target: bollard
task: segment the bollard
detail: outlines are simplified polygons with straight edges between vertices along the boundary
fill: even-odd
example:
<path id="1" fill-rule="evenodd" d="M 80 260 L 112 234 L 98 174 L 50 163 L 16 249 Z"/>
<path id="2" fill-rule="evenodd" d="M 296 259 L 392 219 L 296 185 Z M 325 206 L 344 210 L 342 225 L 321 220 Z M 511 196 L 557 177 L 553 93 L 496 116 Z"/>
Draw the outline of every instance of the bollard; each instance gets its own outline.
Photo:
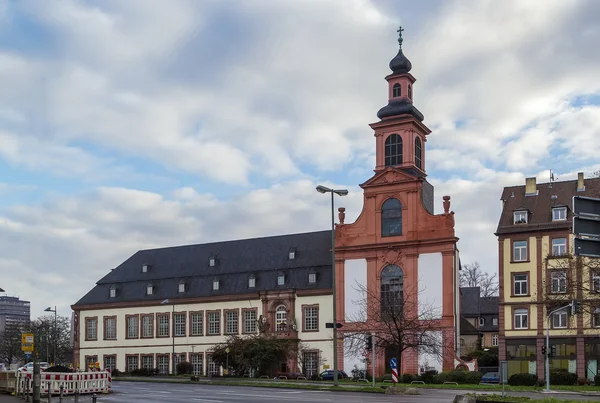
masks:
<path id="1" fill-rule="evenodd" d="M 96 403 L 97 399 L 97 397 L 95 393 L 92 395 L 92 403 Z"/>
<path id="2" fill-rule="evenodd" d="M 25 378 L 24 386 L 23 390 L 24 394 L 23 393 L 23 398 L 25 398 L 26 402 L 30 402 L 29 394 L 30 392 L 30 386 L 29 379 L 27 378 Z"/>
<path id="3" fill-rule="evenodd" d="M 79 401 L 79 392 L 77 389 L 74 393 L 74 403 L 78 403 Z"/>
<path id="4" fill-rule="evenodd" d="M 52 396 L 50 388 L 50 383 L 48 383 L 48 391 L 47 402 L 50 403 L 52 402 Z"/>
<path id="5" fill-rule="evenodd" d="M 59 402 L 62 403 L 63 399 L 64 387 L 65 386 L 61 385 L 60 386 Z"/>

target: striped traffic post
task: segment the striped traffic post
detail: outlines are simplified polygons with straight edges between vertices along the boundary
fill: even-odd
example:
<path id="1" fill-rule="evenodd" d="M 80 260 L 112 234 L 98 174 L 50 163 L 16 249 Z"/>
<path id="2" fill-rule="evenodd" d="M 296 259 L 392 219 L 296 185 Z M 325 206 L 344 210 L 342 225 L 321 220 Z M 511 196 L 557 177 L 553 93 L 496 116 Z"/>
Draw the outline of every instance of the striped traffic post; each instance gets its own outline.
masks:
<path id="1" fill-rule="evenodd" d="M 393 383 L 398 383 L 398 377 L 397 360 L 394 356 L 390 361 L 390 366 L 392 370 L 392 379 Z"/>

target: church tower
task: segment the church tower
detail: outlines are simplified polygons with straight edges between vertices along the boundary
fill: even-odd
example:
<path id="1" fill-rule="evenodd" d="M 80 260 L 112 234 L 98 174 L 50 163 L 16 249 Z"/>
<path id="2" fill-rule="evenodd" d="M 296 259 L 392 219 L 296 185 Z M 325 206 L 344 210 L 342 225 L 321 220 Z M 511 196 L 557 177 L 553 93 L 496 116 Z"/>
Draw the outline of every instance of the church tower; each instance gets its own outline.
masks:
<path id="1" fill-rule="evenodd" d="M 434 188 L 426 179 L 426 165 L 425 144 L 431 131 L 423 122 L 425 116 L 414 106 L 416 78 L 411 74 L 412 65 L 402 50 L 402 28 L 399 28 L 399 53 L 388 63 L 392 73 L 385 77 L 388 87 L 388 103 L 377 112 L 378 121 L 369 125 L 374 131 L 376 156 L 374 175 L 361 185 L 364 195 L 362 212 L 354 223 L 345 224 L 345 208 L 339 208 L 340 223 L 336 225 L 336 320 L 343 324 L 342 332 L 363 334 L 374 332 L 377 355 L 375 366 L 378 376 L 390 372 L 390 358 L 397 358 L 400 373 L 416 374 L 437 360 L 436 370 L 450 370 L 456 367 L 458 320 L 458 260 L 457 239 L 454 229 L 454 212 L 450 211 L 450 196 L 443 196 L 443 213 L 434 215 Z M 415 317 L 421 318 L 423 306 L 435 307 L 426 322 L 435 324 L 434 334 L 443 352 L 441 360 L 418 348 L 400 349 L 389 343 L 390 329 L 386 330 L 383 314 L 395 310 L 410 312 Z M 338 368 L 344 368 L 344 354 L 338 357 Z"/>

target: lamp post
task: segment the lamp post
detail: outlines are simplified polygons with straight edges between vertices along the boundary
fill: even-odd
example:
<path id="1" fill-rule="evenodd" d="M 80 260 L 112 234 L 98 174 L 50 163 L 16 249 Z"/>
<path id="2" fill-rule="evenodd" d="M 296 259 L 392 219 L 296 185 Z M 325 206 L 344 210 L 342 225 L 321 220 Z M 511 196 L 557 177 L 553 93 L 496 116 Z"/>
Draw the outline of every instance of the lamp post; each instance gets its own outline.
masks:
<path id="1" fill-rule="evenodd" d="M 56 305 L 53 310 L 51 307 L 48 307 L 43 311 L 48 312 L 54 312 L 55 316 L 54 325 L 54 333 L 53 337 L 54 341 L 53 350 L 53 364 L 56 365 L 57 353 L 57 310 Z"/>
<path id="2" fill-rule="evenodd" d="M 1 288 L 0 287 L 0 292 L 5 292 L 5 290 Z"/>
<path id="3" fill-rule="evenodd" d="M 172 317 L 171 319 L 172 323 L 172 327 L 171 331 L 172 335 L 172 367 L 171 374 L 175 376 L 175 327 L 174 308 L 174 304 L 172 304 Z M 161 305 L 168 304 L 170 299 L 166 299 L 161 302 Z"/>
<path id="4" fill-rule="evenodd" d="M 348 190 L 342 189 L 331 189 L 321 185 L 317 185 L 316 189 L 318 192 L 323 194 L 327 193 L 331 193 L 331 222 L 332 226 L 331 233 L 331 241 L 332 243 L 331 248 L 332 270 L 332 285 L 333 303 L 332 307 L 333 311 L 333 375 L 334 386 L 339 386 L 338 377 L 337 352 L 337 333 L 336 290 L 336 280 L 335 257 L 335 226 L 334 195 L 345 196 L 348 194 Z"/>

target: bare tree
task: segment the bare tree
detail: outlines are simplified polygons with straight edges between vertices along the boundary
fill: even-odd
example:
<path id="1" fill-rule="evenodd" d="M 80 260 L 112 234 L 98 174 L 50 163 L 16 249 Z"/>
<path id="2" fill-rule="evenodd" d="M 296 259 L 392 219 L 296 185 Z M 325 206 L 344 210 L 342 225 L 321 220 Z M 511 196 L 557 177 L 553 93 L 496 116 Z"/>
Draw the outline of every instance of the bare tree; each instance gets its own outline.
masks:
<path id="1" fill-rule="evenodd" d="M 397 359 L 399 372 L 401 371 L 402 355 L 407 350 L 434 355 L 441 358 L 446 348 L 452 348 L 444 345 L 444 338 L 439 336 L 440 329 L 439 320 L 439 309 L 430 304 L 418 302 L 418 295 L 422 290 L 414 292 L 403 289 L 402 281 L 390 284 L 389 288 L 383 293 L 369 291 L 365 285 L 359 284 L 355 287 L 361 298 L 354 303 L 360 308 L 356 316 L 347 320 L 348 331 L 344 334 L 346 347 L 356 356 L 364 355 L 365 349 L 365 335 L 374 333 L 372 341 L 376 349 L 386 351 L 390 349 L 394 352 Z"/>
<path id="2" fill-rule="evenodd" d="M 8 323 L 0 334 L 0 362 L 5 362 L 10 366 L 13 362 L 17 362 L 22 358 L 23 354 L 21 350 L 21 337 L 23 324 L 19 323 Z"/>
<path id="3" fill-rule="evenodd" d="M 480 287 L 480 297 L 489 297 L 498 296 L 499 289 L 497 275 L 496 273 L 492 274 L 483 271 L 480 266 L 479 262 L 476 261 L 470 264 L 466 264 L 461 268 L 460 275 L 460 283 L 461 287 Z"/>
<path id="4" fill-rule="evenodd" d="M 316 350 L 303 342 L 299 342 L 297 346 L 297 359 L 298 365 L 300 372 L 306 376 L 312 376 L 317 375 L 319 367 L 327 361 L 323 357 L 322 350 Z M 314 373 L 309 374 L 308 370 L 314 366 Z"/>

